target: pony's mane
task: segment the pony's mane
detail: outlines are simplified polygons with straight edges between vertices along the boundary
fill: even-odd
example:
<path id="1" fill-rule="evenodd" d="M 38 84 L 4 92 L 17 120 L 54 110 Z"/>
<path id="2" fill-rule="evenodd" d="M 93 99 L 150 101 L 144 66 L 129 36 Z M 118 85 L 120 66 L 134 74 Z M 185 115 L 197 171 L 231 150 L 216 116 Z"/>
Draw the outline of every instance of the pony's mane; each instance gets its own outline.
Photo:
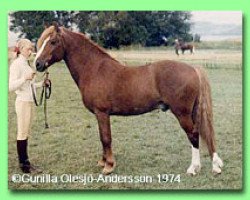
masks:
<path id="1" fill-rule="evenodd" d="M 85 36 L 86 35 L 80 32 L 74 32 L 67 29 L 63 27 L 62 26 L 61 30 L 64 30 L 62 31 L 72 33 L 78 35 L 84 39 L 82 40 L 84 40 L 91 44 L 91 46 L 92 46 L 97 49 L 103 54 L 107 56 L 113 60 L 119 63 L 119 61 L 118 61 L 114 58 L 108 53 L 107 53 L 105 49 L 101 47 L 96 43 L 87 37 Z"/>
<path id="2" fill-rule="evenodd" d="M 68 33 L 72 33 L 80 36 L 81 37 L 95 48 L 104 55 L 108 56 L 110 58 L 115 61 L 119 63 L 119 61 L 118 61 L 109 54 L 101 47 L 93 41 L 87 37 L 82 33 L 78 32 L 74 32 L 67 29 L 63 27 L 59 27 L 63 34 L 63 32 Z M 37 42 L 37 49 L 39 50 L 41 47 L 46 38 L 47 38 L 54 33 L 55 33 L 56 29 L 53 25 L 44 30 Z"/>

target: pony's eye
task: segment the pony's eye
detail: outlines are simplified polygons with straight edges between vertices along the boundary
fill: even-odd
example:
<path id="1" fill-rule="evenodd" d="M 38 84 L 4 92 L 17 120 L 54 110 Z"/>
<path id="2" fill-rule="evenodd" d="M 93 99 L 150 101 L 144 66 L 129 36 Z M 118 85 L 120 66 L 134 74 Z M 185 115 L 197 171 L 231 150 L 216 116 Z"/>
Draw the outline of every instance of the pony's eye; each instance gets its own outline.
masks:
<path id="1" fill-rule="evenodd" d="M 55 45 L 56 43 L 55 39 L 54 41 L 53 39 L 50 43 L 52 44 L 50 45 Z"/>

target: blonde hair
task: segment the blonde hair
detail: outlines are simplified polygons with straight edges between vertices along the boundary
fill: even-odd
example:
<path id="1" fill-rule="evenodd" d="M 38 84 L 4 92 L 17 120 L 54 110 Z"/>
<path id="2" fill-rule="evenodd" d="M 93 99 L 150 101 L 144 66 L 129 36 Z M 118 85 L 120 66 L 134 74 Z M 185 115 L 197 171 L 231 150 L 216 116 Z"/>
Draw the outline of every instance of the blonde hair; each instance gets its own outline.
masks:
<path id="1" fill-rule="evenodd" d="M 22 39 L 18 40 L 15 47 L 15 51 L 16 55 L 15 58 L 17 58 L 19 54 L 20 54 L 22 49 L 25 47 L 29 47 L 34 48 L 34 46 L 30 40 L 28 39 Z"/>
<path id="2" fill-rule="evenodd" d="M 33 47 L 33 45 L 31 41 L 27 39 L 20 39 L 17 43 L 17 45 L 16 45 L 19 49 L 20 50 L 25 47 Z"/>

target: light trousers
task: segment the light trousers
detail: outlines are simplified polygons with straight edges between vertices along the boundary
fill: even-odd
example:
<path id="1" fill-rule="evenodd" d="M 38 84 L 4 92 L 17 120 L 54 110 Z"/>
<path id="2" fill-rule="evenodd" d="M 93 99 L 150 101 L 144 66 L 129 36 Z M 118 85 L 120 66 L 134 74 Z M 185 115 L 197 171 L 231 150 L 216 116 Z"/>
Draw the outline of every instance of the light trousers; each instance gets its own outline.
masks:
<path id="1" fill-rule="evenodd" d="M 26 140 L 31 134 L 31 128 L 33 116 L 34 110 L 34 106 L 33 102 L 27 101 L 16 100 L 15 105 L 17 117 L 17 140 Z"/>

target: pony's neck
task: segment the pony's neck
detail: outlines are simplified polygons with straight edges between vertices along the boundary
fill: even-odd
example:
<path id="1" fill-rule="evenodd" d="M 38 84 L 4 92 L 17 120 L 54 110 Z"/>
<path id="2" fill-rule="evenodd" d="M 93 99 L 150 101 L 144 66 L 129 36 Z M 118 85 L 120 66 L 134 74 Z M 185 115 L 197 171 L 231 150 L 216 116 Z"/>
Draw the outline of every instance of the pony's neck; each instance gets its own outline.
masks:
<path id="1" fill-rule="evenodd" d="M 74 80 L 78 86 L 80 79 L 85 80 L 89 78 L 92 73 L 96 73 L 100 64 L 103 60 L 104 59 L 110 59 L 114 61 L 114 62 L 118 62 L 105 52 L 102 48 L 98 46 L 93 42 L 91 41 L 82 34 L 69 31 L 70 30 L 63 29 L 63 36 L 65 52 L 64 59 Z"/>

